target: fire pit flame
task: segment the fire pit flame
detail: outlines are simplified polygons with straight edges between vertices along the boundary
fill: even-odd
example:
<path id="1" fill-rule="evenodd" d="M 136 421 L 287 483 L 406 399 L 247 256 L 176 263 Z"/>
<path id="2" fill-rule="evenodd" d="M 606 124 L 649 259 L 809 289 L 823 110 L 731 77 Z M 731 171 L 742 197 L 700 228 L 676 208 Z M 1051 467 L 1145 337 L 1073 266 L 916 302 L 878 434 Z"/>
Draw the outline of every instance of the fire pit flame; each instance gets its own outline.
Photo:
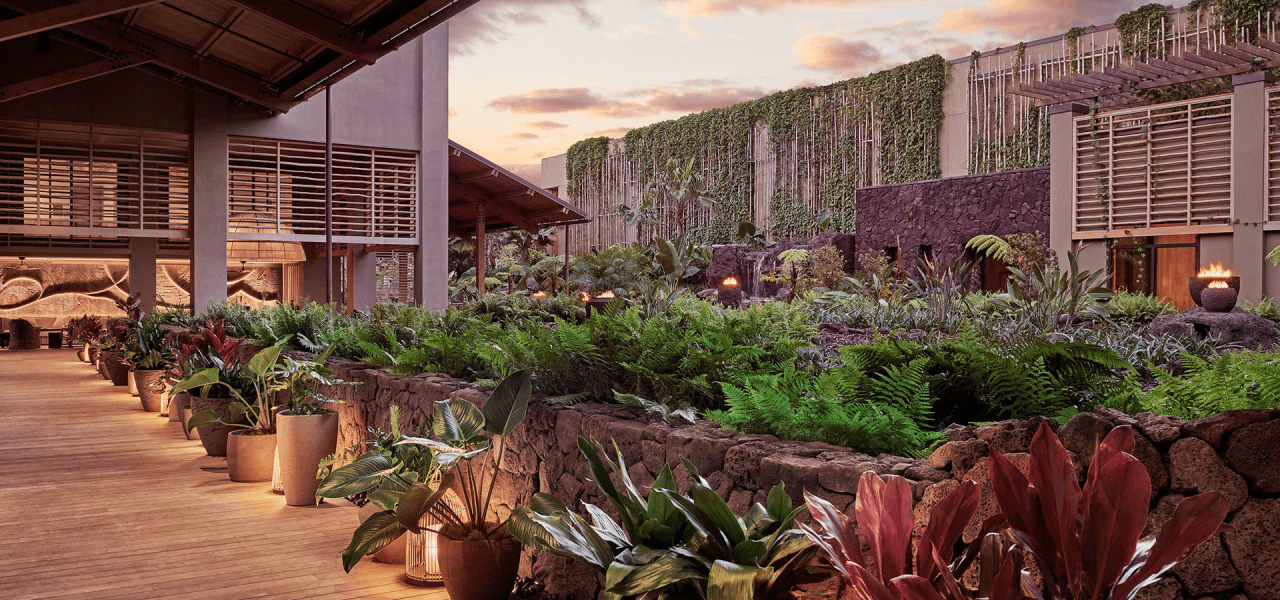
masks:
<path id="1" fill-rule="evenodd" d="M 1220 280 L 1216 280 L 1209 283 L 1207 287 L 1210 289 L 1228 289 L 1229 287 L 1226 281 Z"/>
<path id="2" fill-rule="evenodd" d="M 615 293 L 611 290 L 607 290 L 595 297 L 597 298 L 602 299 L 611 299 L 615 297 Z"/>
<path id="3" fill-rule="evenodd" d="M 532 297 L 538 299 L 543 299 L 547 297 L 547 293 L 543 291 L 539 291 L 532 294 Z"/>
<path id="4" fill-rule="evenodd" d="M 1197 277 L 1229 277 L 1232 275 L 1230 270 L 1224 268 L 1223 263 L 1221 261 L 1210 263 L 1208 267 L 1203 267 L 1197 275 Z M 1220 287 L 1226 287 L 1225 284 Z"/>
<path id="5" fill-rule="evenodd" d="M 738 286 L 738 280 L 734 277 L 731 276 L 724 279 L 722 286 L 726 287 L 734 287 Z"/>

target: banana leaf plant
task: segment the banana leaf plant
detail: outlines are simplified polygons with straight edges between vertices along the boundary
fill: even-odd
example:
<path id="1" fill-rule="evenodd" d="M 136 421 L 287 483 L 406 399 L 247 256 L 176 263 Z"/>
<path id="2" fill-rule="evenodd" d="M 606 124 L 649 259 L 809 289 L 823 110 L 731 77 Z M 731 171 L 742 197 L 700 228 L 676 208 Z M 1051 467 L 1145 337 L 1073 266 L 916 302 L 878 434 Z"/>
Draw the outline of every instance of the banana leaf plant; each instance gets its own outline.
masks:
<path id="1" fill-rule="evenodd" d="M 1102 442 L 1091 460 L 1085 485 L 1081 489 L 1067 451 L 1046 423 L 1041 425 L 1032 440 L 1028 475 L 1024 475 L 999 452 L 991 452 L 992 484 L 996 499 L 1021 549 L 1031 554 L 1045 581 L 1045 598 L 1056 600 L 1134 600 L 1141 589 L 1153 583 L 1220 528 L 1228 512 L 1228 503 L 1220 492 L 1211 491 L 1184 499 L 1155 539 L 1139 540 L 1147 522 L 1151 485 L 1146 468 L 1133 456 L 1134 440 L 1131 426 L 1115 427 Z"/>
<path id="2" fill-rule="evenodd" d="M 382 550 L 407 531 L 396 518 L 395 509 L 402 496 L 417 482 L 432 482 L 438 478 L 439 466 L 434 459 L 432 448 L 424 446 L 398 443 L 407 438 L 401 431 L 400 407 L 391 406 L 390 431 L 369 429 L 370 439 L 363 444 L 368 449 L 352 462 L 336 469 L 325 476 L 317 491 L 317 496 L 328 498 L 357 498 L 361 496 L 382 510 L 366 519 L 354 533 L 351 542 L 342 554 L 344 569 L 348 572 L 364 557 Z M 419 438 L 428 435 L 425 430 L 419 432 Z"/>
<path id="3" fill-rule="evenodd" d="M 189 429 L 220 423 L 233 427 L 246 429 L 265 434 L 275 433 L 277 391 L 287 388 L 288 382 L 276 365 L 287 339 L 256 353 L 244 367 L 247 373 L 232 362 L 200 369 L 187 375 L 172 388 L 171 394 L 199 390 L 201 397 L 207 397 L 213 388 L 220 388 L 228 393 L 232 400 L 225 418 L 210 410 L 204 410 L 194 414 L 188 423 Z M 233 382 L 232 372 L 246 375 L 251 391 L 246 394 L 243 387 Z M 231 357 L 221 356 L 224 361 Z"/>
<path id="4" fill-rule="evenodd" d="M 803 508 L 794 508 L 781 483 L 768 494 L 767 505 L 754 504 L 745 516 L 738 518 L 689 461 L 682 462 L 690 473 L 691 491 L 687 495 L 679 492 L 669 465 L 658 474 L 647 496 L 642 496 L 630 477 L 620 451 L 617 462 L 602 458 L 590 442 L 579 436 L 577 443 L 601 492 L 610 499 L 622 523 L 613 520 L 601 508 L 584 502 L 590 522 L 569 510 L 561 501 L 547 494 L 535 494 L 529 507 L 515 510 L 509 523 L 512 534 L 527 546 L 593 566 L 605 574 L 605 598 L 635 597 L 642 600 L 697 598 L 708 600 L 740 600 L 778 598 L 797 582 L 821 571 L 810 565 L 818 550 L 793 523 Z M 622 488 L 615 486 L 611 477 L 616 477 Z"/>

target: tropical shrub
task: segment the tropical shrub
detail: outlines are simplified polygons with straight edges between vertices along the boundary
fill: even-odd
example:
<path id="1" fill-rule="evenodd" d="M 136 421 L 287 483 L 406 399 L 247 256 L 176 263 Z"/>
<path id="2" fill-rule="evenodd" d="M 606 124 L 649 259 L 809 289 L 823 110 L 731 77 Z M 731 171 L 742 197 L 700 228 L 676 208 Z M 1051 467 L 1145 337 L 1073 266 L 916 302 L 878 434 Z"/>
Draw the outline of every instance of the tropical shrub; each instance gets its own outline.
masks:
<path id="1" fill-rule="evenodd" d="M 1280 324 L 1280 302 L 1273 298 L 1264 298 L 1256 305 L 1246 300 L 1239 305 L 1244 311 L 1267 319 Z"/>
<path id="2" fill-rule="evenodd" d="M 1118 323 L 1133 325 L 1143 325 L 1148 324 L 1156 317 L 1163 314 L 1170 314 L 1178 312 L 1172 304 L 1159 297 L 1143 294 L 1138 294 L 1127 292 L 1118 292 L 1111 297 L 1105 306 L 1111 320 Z"/>
<path id="3" fill-rule="evenodd" d="M 1177 416 L 1189 421 L 1229 410 L 1256 408 L 1280 408 L 1280 354 L 1263 352 L 1241 351 L 1226 353 L 1209 361 L 1184 352 L 1182 360 L 1183 377 L 1176 376 L 1171 370 L 1154 366 L 1148 369 L 1158 384 L 1149 391 L 1142 391 L 1137 382 L 1138 373 L 1131 373 L 1127 376 L 1132 384 L 1107 400 L 1108 405 L 1133 414 L 1141 412 Z"/>
<path id="4" fill-rule="evenodd" d="M 529 507 L 515 510 L 510 520 L 510 532 L 528 547 L 588 564 L 606 575 L 606 598 L 704 598 L 708 600 L 762 600 L 781 597 L 799 580 L 813 572 L 810 563 L 818 550 L 793 524 L 804 507 L 795 508 L 781 483 L 770 489 L 766 505 L 754 504 L 745 516 L 738 517 L 688 460 L 682 462 L 690 474 L 690 493 L 680 494 L 670 467 L 665 465 L 644 497 L 631 479 L 620 450 L 616 463 L 600 455 L 588 440 L 578 437 L 577 446 L 590 466 L 591 478 L 610 501 L 619 517 L 616 521 L 597 506 L 583 502 L 590 522 L 570 511 L 561 501 L 547 494 L 535 494 Z"/>

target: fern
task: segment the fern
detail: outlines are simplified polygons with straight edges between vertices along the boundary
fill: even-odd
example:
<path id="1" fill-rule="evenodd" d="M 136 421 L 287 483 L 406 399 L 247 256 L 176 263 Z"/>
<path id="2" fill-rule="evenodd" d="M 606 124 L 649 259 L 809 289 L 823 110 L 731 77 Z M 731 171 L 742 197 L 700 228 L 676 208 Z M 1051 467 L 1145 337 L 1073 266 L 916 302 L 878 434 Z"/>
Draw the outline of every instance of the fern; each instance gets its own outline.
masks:
<path id="1" fill-rule="evenodd" d="M 1183 353 L 1184 377 L 1179 377 L 1169 370 L 1152 366 L 1150 371 L 1158 383 L 1152 390 L 1144 392 L 1137 386 L 1136 376 L 1128 377 L 1132 386 L 1115 394 L 1106 401 L 1109 406 L 1133 412 L 1148 412 L 1171 415 L 1192 420 L 1229 410 L 1280 407 L 1280 354 L 1245 351 L 1225 354 L 1215 359 L 1209 360 Z"/>

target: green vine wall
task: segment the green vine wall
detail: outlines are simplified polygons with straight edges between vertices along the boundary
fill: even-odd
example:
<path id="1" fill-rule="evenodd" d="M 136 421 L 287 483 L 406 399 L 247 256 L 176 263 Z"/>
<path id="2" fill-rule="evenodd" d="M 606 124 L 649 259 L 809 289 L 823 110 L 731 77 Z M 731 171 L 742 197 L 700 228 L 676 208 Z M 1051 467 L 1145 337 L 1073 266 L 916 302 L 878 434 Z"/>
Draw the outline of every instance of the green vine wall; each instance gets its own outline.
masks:
<path id="1" fill-rule="evenodd" d="M 1150 3 L 1124 14 L 1116 19 L 1115 24 L 1120 38 L 1123 56 L 1128 60 L 1144 61 L 1150 58 L 1152 49 L 1159 41 L 1163 22 L 1166 31 L 1173 8 L 1164 4 Z"/>
<path id="2" fill-rule="evenodd" d="M 622 141 L 637 189 L 643 190 L 670 158 L 696 157 L 707 178 L 708 193 L 720 202 L 715 211 L 692 211 L 684 228 L 700 243 L 732 242 L 741 220 L 755 220 L 751 205 L 753 184 L 752 131 L 759 124 L 767 125 L 772 154 L 777 158 L 779 185 L 774 189 L 770 223 L 775 238 L 781 235 L 803 236 L 816 230 L 818 212 L 798 200 L 795 188 L 817 172 L 817 205 L 831 214 L 833 230 L 853 231 L 856 188 L 872 184 L 867 167 L 874 161 L 881 168 L 878 183 L 888 184 L 941 177 L 938 134 L 943 119 L 942 96 L 947 70 L 943 57 L 935 55 L 893 69 L 824 86 L 785 91 L 752 101 L 633 129 Z M 603 184 L 608 139 L 594 138 L 575 143 L 567 155 L 568 192 L 576 200 Z M 639 239 L 670 234 L 670 222 L 642 228 Z M 874 133 L 881 140 L 870 157 L 858 135 Z"/>

